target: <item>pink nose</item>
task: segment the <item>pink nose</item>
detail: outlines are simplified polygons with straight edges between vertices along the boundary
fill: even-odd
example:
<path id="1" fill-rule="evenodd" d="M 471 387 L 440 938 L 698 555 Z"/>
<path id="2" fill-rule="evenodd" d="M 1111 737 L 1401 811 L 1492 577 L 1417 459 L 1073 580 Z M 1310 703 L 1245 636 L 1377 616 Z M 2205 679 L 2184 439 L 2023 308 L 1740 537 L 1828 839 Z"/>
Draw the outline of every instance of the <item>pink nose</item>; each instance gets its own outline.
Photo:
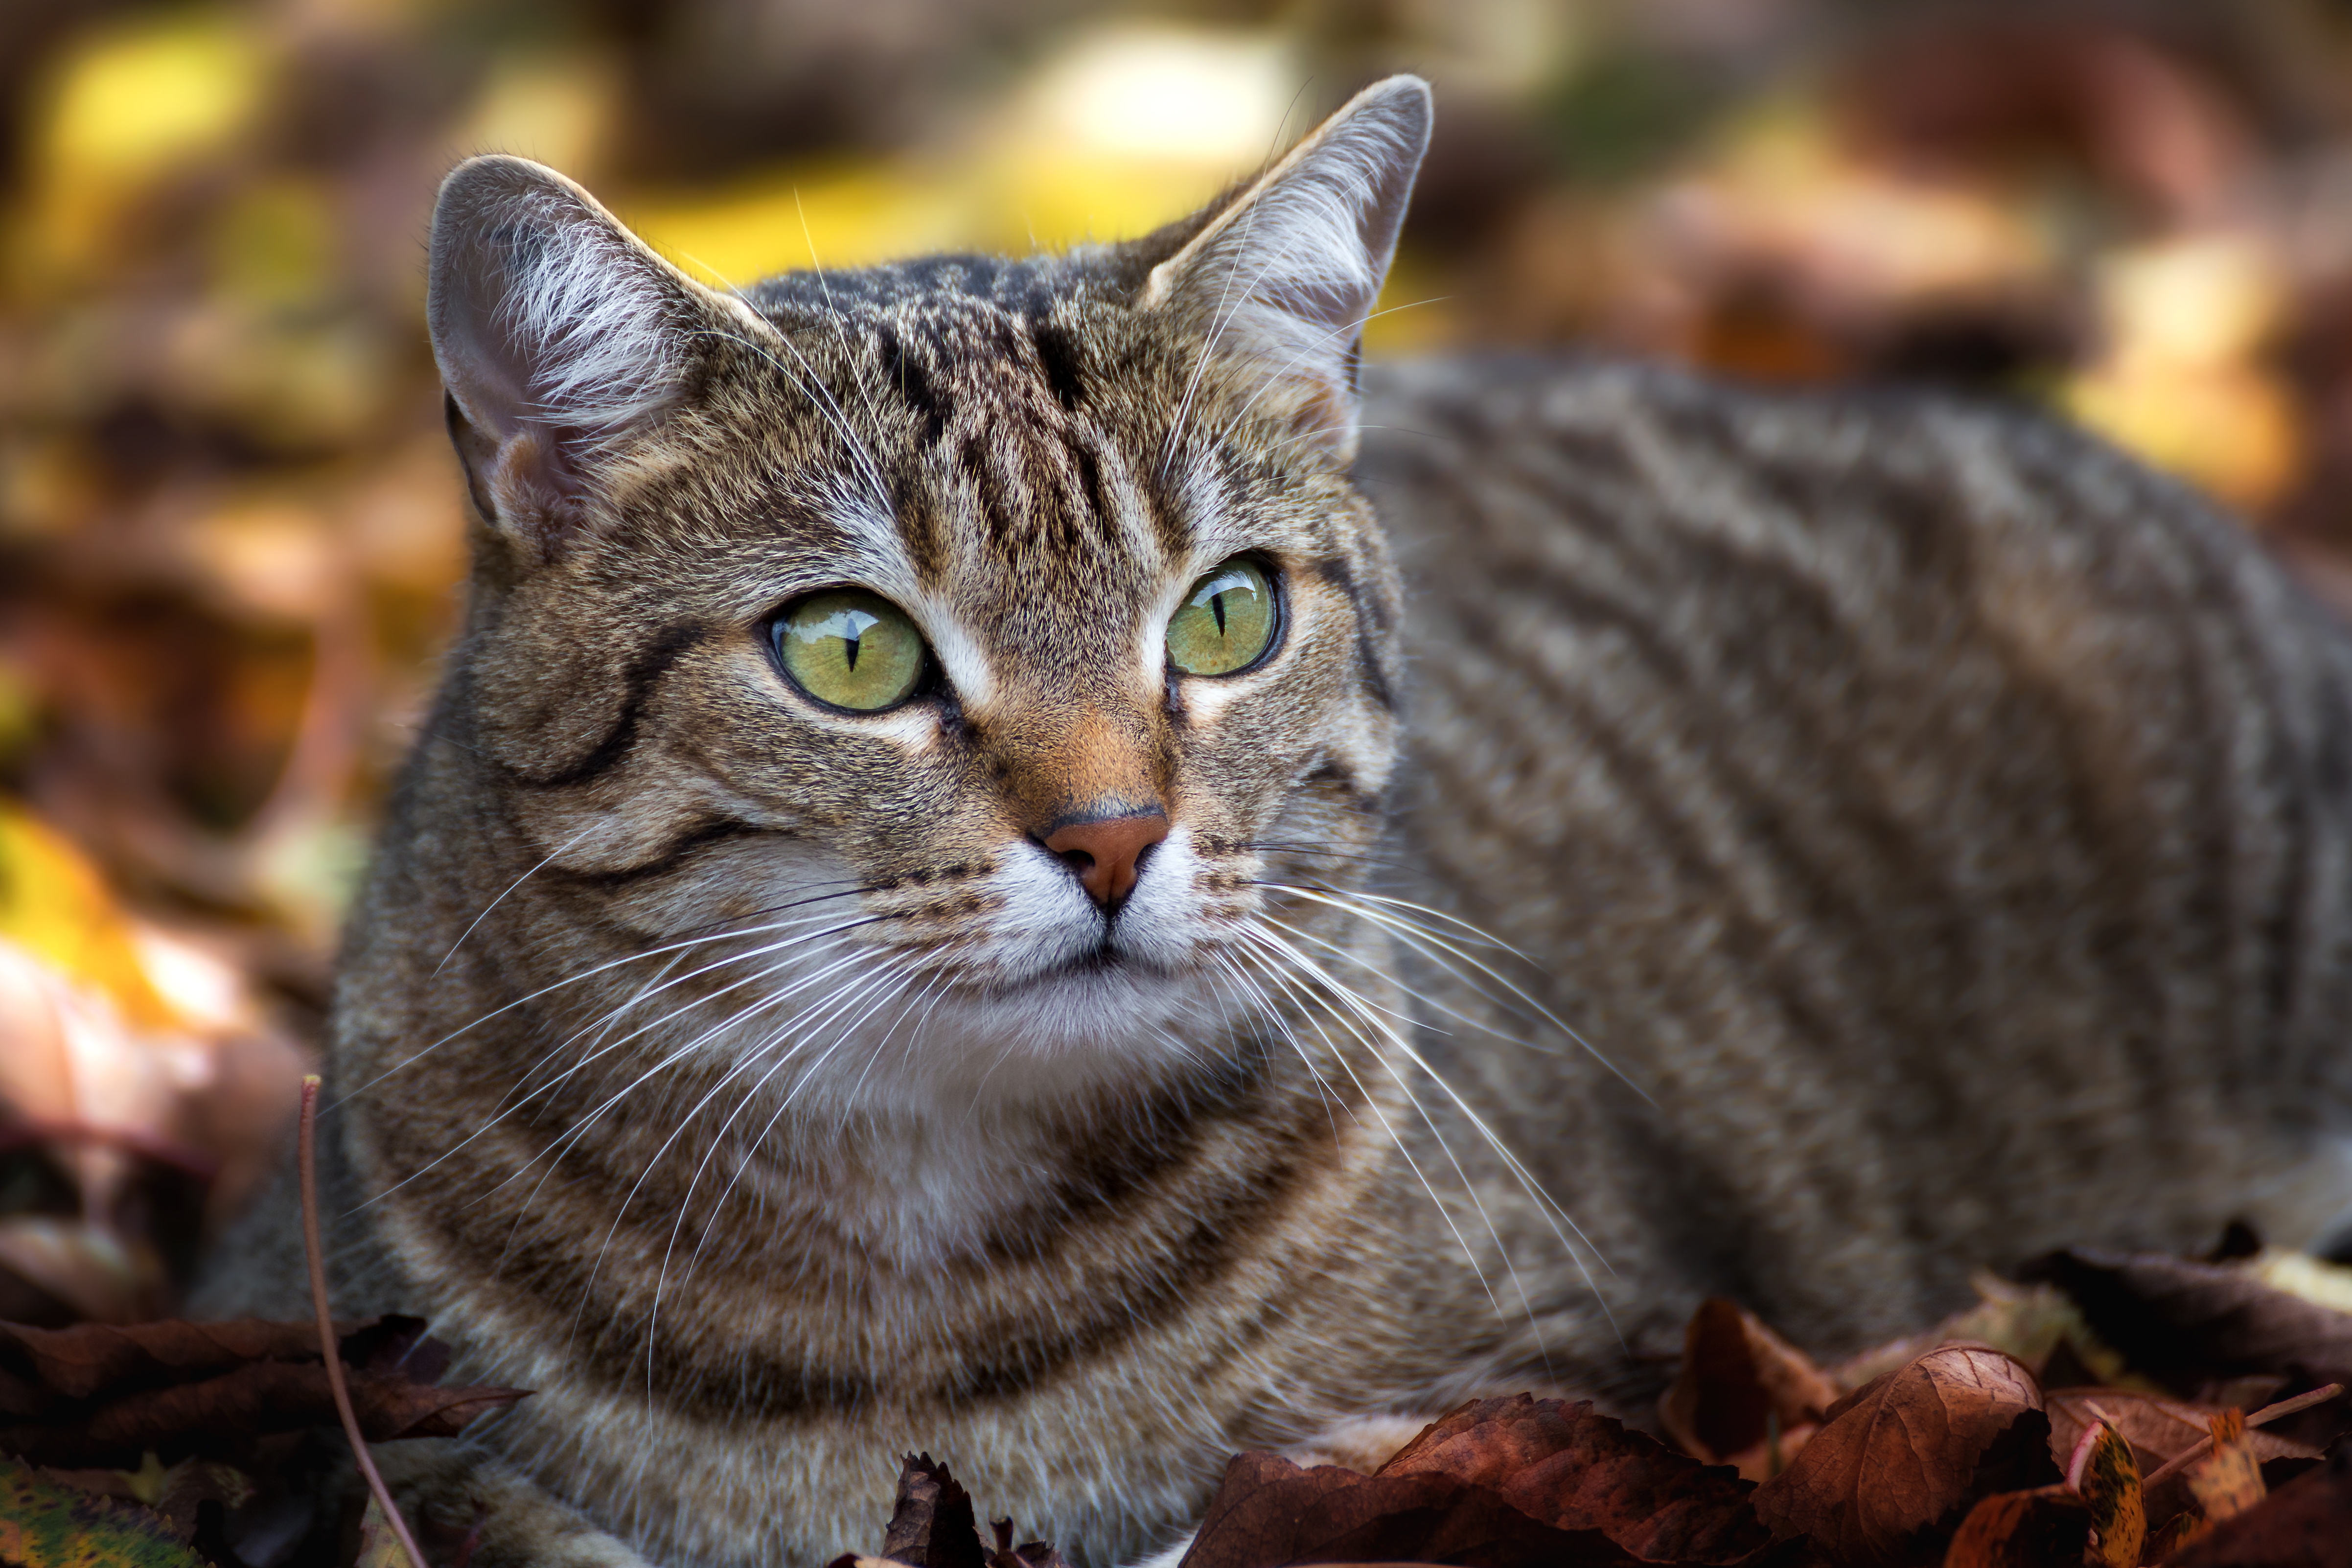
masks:
<path id="1" fill-rule="evenodd" d="M 1138 881 L 1138 865 L 1144 852 L 1168 837 L 1169 826 L 1165 813 L 1155 811 L 1084 822 L 1062 827 L 1043 840 L 1045 847 L 1069 865 L 1090 897 L 1107 909 L 1125 899 Z"/>

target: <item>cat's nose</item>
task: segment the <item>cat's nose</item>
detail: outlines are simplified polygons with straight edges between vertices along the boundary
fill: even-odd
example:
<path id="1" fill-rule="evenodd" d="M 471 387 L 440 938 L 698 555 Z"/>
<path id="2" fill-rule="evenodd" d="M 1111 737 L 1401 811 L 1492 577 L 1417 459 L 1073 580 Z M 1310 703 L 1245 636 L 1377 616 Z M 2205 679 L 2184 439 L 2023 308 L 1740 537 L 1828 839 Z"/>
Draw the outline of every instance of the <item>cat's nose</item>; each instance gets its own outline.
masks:
<path id="1" fill-rule="evenodd" d="M 1169 824 L 1164 812 L 1157 809 L 1063 825 L 1042 840 L 1045 847 L 1070 867 L 1089 896 L 1105 909 L 1115 906 L 1128 896 L 1139 879 L 1139 866 L 1146 851 L 1168 837 Z"/>

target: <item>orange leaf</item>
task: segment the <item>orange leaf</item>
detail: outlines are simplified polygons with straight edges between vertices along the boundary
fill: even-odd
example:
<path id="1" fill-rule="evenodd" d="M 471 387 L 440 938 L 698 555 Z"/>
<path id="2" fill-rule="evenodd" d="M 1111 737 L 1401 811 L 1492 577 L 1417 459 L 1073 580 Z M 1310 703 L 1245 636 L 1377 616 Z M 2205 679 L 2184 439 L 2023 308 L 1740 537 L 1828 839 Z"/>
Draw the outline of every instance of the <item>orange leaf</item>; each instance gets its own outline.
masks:
<path id="1" fill-rule="evenodd" d="M 2084 1500 L 2097 1540 L 2093 1561 L 2102 1568 L 2138 1568 L 2147 1535 L 2146 1507 L 2137 1467 L 2129 1442 L 2103 1421 L 2085 1430 L 2068 1471 L 2067 1484 Z"/>

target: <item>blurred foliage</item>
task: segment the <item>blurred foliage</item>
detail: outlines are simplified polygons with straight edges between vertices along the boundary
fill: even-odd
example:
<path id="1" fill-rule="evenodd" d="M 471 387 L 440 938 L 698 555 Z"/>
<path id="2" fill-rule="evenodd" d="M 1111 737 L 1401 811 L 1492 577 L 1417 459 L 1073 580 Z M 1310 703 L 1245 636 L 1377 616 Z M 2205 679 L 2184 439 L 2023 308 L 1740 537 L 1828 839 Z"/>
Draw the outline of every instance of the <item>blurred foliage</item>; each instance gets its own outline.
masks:
<path id="1" fill-rule="evenodd" d="M 437 177 L 467 152 L 523 152 L 581 177 L 682 264 L 719 283 L 940 247 L 1014 249 L 1142 232 L 1212 194 L 1377 74 L 1415 68 L 1437 83 L 1440 127 L 1371 351 L 1570 343 L 1781 382 L 1922 381 L 2039 403 L 2092 425 L 2221 497 L 2328 592 L 2352 598 L 2352 10 L 2332 0 L 2063 0 L 1964 5 L 1849 0 L 250 0 L 174 5 L 21 0 L 0 10 L 0 940 L 23 984 L 0 1005 L 0 1052 L 67 1063 L 181 1062 L 172 1093 L 97 1092 L 89 1077 L 0 1088 L 0 1144 L 40 1117 L 75 1121 L 48 1179 L 0 1171 L 0 1194 L 78 1192 L 82 1299 L 125 1301 L 138 1224 L 81 1154 L 99 1145 L 204 1166 L 205 1128 L 249 1128 L 271 1100 L 237 1075 L 318 1025 L 333 933 L 388 776 L 418 731 L 436 654 L 457 615 L 467 530 L 422 324 L 422 241 Z"/>

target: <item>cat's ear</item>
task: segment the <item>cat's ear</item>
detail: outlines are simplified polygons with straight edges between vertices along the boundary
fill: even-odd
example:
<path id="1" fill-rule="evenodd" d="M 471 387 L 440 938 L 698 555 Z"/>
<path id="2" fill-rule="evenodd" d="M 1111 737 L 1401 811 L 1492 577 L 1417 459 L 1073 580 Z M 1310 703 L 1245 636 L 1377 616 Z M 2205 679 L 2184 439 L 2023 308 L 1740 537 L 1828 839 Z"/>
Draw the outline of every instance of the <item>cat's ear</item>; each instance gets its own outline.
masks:
<path id="1" fill-rule="evenodd" d="M 556 552 L 587 518 L 610 460 L 682 398 L 711 328 L 743 332 L 725 300 L 655 254 L 580 186 L 545 166 L 510 156 L 483 156 L 461 163 L 442 184 L 433 221 L 427 313 L 434 352 L 448 395 L 450 423 L 478 505 L 492 524 L 544 556 Z"/>
<path id="2" fill-rule="evenodd" d="M 1382 285 L 1430 133 L 1433 104 L 1426 80 L 1399 74 L 1365 89 L 1218 212 L 1181 249 L 1153 269 L 1137 301 L 1142 309 L 1178 311 L 1209 340 L 1217 354 L 1235 356 L 1297 395 L 1276 405 L 1288 405 L 1305 436 L 1343 458 L 1352 457 L 1356 437 L 1355 368 L 1362 326 Z"/>

